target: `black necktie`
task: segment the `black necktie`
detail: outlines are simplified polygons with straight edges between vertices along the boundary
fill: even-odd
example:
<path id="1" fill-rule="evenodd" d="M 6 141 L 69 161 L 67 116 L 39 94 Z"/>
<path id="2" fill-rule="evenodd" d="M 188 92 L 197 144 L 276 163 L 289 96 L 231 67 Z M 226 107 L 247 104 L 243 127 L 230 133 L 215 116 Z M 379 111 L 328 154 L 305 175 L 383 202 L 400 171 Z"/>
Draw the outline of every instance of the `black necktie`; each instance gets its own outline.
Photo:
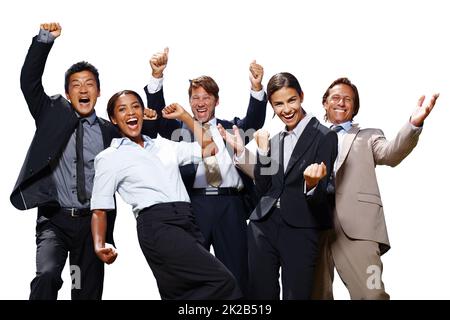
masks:
<path id="1" fill-rule="evenodd" d="M 82 203 L 85 203 L 87 199 L 85 184 L 84 160 L 83 153 L 83 140 L 84 132 L 83 125 L 84 119 L 79 119 L 78 126 L 76 132 L 76 160 L 77 158 L 76 167 L 77 191 L 78 200 Z"/>
<path id="2" fill-rule="evenodd" d="M 343 131 L 343 127 L 339 125 L 335 125 L 337 126 L 332 126 L 331 129 L 332 130 L 336 132 L 337 133 L 341 131 L 342 129 Z"/>

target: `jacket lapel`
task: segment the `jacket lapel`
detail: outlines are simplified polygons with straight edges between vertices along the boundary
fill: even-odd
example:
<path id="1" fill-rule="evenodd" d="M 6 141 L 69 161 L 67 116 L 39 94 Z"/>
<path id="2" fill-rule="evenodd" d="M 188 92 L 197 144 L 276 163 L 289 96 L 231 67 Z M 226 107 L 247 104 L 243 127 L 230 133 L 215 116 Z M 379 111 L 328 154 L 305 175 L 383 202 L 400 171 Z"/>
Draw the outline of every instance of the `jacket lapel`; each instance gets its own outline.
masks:
<path id="1" fill-rule="evenodd" d="M 285 171 L 285 176 L 289 174 L 289 172 L 304 154 L 308 149 L 311 144 L 314 140 L 315 136 L 318 134 L 318 130 L 315 130 L 319 123 L 316 118 L 312 118 L 307 125 L 298 140 L 293 151 L 291 156 L 286 170 Z"/>
<path id="2" fill-rule="evenodd" d="M 105 149 L 109 147 L 113 138 L 121 137 L 118 131 L 113 124 L 99 117 L 97 117 L 101 131 L 102 135 L 103 143 Z"/>
<path id="3" fill-rule="evenodd" d="M 359 124 L 353 124 L 349 131 L 345 136 L 342 145 L 341 149 L 339 151 L 338 158 L 338 162 L 336 167 L 336 171 L 337 173 L 339 169 L 342 165 L 348 155 L 349 152 L 355 138 L 360 129 L 358 125 Z"/>

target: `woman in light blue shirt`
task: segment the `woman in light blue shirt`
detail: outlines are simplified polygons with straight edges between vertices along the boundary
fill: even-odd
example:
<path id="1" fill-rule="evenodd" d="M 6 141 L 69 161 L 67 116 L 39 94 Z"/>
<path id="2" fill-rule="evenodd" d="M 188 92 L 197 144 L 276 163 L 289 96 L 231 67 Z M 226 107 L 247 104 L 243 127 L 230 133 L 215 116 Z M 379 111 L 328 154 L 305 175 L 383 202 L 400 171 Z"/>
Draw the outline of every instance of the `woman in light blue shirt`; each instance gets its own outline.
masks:
<path id="1" fill-rule="evenodd" d="M 192 130 L 200 143 L 174 142 L 160 137 L 153 139 L 141 134 L 144 112 L 143 101 L 135 91 L 127 90 L 114 94 L 108 102 L 107 111 L 111 121 L 117 126 L 123 137 L 112 141 L 111 146 L 99 154 L 95 160 L 95 174 L 93 192 L 91 201 L 92 219 L 92 230 L 96 254 L 104 262 L 110 264 L 116 259 L 117 254 L 113 248 L 105 248 L 106 219 L 107 211 L 115 208 L 114 195 L 116 191 L 120 194 L 124 201 L 131 205 L 136 218 L 139 243 L 149 265 L 155 276 L 162 299 L 241 299 L 241 294 L 232 275 L 219 260 L 201 246 L 203 239 L 194 219 L 189 198 L 181 178 L 178 166 L 199 161 L 216 148 L 214 141 L 194 119 L 178 104 L 169 105 L 163 111 L 164 118 L 181 120 Z"/>

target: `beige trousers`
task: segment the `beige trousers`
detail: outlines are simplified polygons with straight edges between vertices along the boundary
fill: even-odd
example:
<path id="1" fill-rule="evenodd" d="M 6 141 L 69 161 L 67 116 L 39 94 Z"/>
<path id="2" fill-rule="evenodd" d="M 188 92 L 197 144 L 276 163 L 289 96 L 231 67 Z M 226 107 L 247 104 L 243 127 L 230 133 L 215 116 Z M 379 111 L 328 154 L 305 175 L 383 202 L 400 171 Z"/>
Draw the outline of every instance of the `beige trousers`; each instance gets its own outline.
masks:
<path id="1" fill-rule="evenodd" d="M 339 275 L 349 292 L 352 300 L 364 299 L 379 300 L 385 300 L 389 299 L 389 295 L 385 292 L 384 285 L 381 279 L 382 269 L 379 246 L 377 242 L 365 240 L 357 240 L 349 238 L 343 231 L 338 219 L 335 217 L 335 225 L 334 230 L 327 230 L 322 233 L 320 239 L 320 252 L 316 268 L 312 299 L 325 300 L 333 300 L 333 290 L 332 286 L 334 277 L 334 269 L 335 267 Z"/>

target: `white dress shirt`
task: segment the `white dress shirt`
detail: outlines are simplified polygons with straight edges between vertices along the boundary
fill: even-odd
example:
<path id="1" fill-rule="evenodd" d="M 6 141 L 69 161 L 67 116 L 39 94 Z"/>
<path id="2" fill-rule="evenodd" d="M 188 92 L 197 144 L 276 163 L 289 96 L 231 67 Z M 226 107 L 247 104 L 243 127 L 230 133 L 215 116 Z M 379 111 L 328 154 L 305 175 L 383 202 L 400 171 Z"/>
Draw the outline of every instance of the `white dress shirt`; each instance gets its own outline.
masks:
<path id="1" fill-rule="evenodd" d="M 237 170 L 234 165 L 233 160 L 226 148 L 222 138 L 217 128 L 217 120 L 214 118 L 209 121 L 211 133 L 219 151 L 215 156 L 216 156 L 222 178 L 222 182 L 219 187 L 223 188 L 228 187 L 242 189 L 244 185 L 242 180 Z M 211 187 L 207 182 L 205 172 L 205 167 L 203 161 L 201 161 L 198 166 L 194 183 L 192 188 L 207 188 Z M 148 92 L 152 94 L 157 92 L 162 89 L 164 77 L 158 78 L 151 76 L 147 88 Z M 252 97 L 260 101 L 264 99 L 264 89 L 257 91 L 250 90 Z"/>
<path id="2" fill-rule="evenodd" d="M 155 204 L 179 201 L 190 202 L 186 189 L 182 181 L 178 166 L 190 163 L 197 163 L 202 160 L 201 148 L 197 142 L 174 142 L 158 136 L 155 140 L 143 135 L 144 141 L 144 148 L 127 138 L 117 138 L 112 140 L 110 147 L 99 153 L 95 159 L 95 175 L 91 203 L 91 210 L 98 209 L 109 210 L 115 208 L 114 197 L 116 190 L 125 202 L 132 206 L 133 213 L 137 216 L 141 210 Z"/>
<path id="3" fill-rule="evenodd" d="M 239 189 L 239 190 L 243 188 L 243 182 L 235 166 L 234 165 L 233 160 L 225 146 L 225 144 L 217 128 L 217 120 L 214 118 L 208 122 L 210 125 L 210 131 L 215 142 L 218 148 L 218 152 L 215 156 L 217 160 L 222 178 L 222 182 L 219 187 L 223 188 L 226 187 L 230 187 Z M 202 160 L 198 165 L 197 169 L 194 183 L 192 188 L 204 188 L 211 187 L 207 182 L 205 172 L 205 166 Z"/>

